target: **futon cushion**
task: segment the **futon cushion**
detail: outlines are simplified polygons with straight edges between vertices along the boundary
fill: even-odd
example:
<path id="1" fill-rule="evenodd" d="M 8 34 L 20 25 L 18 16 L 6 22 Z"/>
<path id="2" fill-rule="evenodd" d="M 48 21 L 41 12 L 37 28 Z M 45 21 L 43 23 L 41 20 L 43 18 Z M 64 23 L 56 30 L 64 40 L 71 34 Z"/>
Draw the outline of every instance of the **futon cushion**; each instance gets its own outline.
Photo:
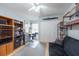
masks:
<path id="1" fill-rule="evenodd" d="M 61 41 L 57 39 L 55 42 L 55 44 L 57 44 L 63 46 L 63 41 Z"/>
<path id="2" fill-rule="evenodd" d="M 49 43 L 49 55 L 52 56 L 64 56 L 65 54 L 63 47 L 61 45 L 54 43 Z"/>
<path id="3" fill-rule="evenodd" d="M 79 40 L 73 38 L 68 36 L 67 35 L 64 39 L 64 51 L 65 51 L 67 55 L 72 56 L 79 56 Z"/>

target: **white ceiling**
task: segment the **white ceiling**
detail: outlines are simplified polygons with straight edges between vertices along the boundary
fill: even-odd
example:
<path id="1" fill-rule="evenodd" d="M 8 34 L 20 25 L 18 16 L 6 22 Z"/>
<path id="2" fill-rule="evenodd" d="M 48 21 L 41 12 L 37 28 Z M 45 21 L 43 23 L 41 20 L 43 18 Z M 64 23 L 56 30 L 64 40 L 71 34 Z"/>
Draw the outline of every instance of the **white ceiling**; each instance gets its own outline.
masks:
<path id="1" fill-rule="evenodd" d="M 49 3 L 43 4 L 45 3 L 41 4 L 47 7 L 48 8 L 44 9 L 42 7 L 40 14 L 41 17 L 52 16 L 59 16 L 65 13 L 67 9 L 71 6 L 71 3 Z"/>
<path id="2" fill-rule="evenodd" d="M 39 20 L 39 17 L 43 17 L 54 16 L 59 16 L 65 13 L 65 11 L 73 4 L 69 3 L 40 3 L 40 5 L 42 5 L 46 7 L 47 8 L 42 8 L 40 9 L 40 13 L 33 11 L 35 10 L 30 11 L 28 10 L 34 6 L 30 3 L 0 3 L 0 15 L 9 16 L 18 20 L 23 20 L 30 21 L 28 20 L 37 21 Z"/>

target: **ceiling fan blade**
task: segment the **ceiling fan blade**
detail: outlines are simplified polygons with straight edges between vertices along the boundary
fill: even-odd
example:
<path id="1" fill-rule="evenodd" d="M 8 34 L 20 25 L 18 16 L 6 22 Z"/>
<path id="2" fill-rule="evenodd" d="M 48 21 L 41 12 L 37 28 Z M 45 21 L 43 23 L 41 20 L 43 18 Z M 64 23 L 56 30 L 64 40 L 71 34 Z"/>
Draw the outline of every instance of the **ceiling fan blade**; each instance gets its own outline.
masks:
<path id="1" fill-rule="evenodd" d="M 34 5 L 33 7 L 28 10 L 30 11 L 35 10 L 36 7 Z"/>

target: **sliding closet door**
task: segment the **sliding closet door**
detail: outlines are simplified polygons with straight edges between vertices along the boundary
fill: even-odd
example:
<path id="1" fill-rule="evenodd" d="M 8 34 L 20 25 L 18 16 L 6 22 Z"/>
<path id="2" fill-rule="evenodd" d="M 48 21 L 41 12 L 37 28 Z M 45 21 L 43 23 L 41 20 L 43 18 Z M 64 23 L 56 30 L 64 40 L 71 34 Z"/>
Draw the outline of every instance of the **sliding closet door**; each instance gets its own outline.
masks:
<path id="1" fill-rule="evenodd" d="M 57 20 L 51 20 L 49 21 L 44 21 L 40 22 L 40 33 L 39 31 L 40 35 L 40 41 L 43 42 L 54 42 L 57 38 L 57 25 L 59 21 Z"/>

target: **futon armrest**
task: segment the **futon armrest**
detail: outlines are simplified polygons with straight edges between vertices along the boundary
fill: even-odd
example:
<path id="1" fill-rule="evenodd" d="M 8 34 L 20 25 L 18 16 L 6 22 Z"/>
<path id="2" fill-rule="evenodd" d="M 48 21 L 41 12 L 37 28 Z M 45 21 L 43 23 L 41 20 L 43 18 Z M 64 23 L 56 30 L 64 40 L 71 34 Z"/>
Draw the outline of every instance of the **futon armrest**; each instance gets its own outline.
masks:
<path id="1" fill-rule="evenodd" d="M 56 46 L 62 47 L 63 49 L 63 45 L 62 45 L 55 43 L 49 43 L 50 48 L 51 47 Z"/>
<path id="2" fill-rule="evenodd" d="M 52 56 L 63 56 L 64 54 L 64 50 L 63 46 L 55 43 L 53 43 L 51 47 L 49 43 L 49 55 Z"/>
<path id="3" fill-rule="evenodd" d="M 63 48 L 63 45 L 62 45 L 55 43 L 54 45 L 58 46 Z"/>

